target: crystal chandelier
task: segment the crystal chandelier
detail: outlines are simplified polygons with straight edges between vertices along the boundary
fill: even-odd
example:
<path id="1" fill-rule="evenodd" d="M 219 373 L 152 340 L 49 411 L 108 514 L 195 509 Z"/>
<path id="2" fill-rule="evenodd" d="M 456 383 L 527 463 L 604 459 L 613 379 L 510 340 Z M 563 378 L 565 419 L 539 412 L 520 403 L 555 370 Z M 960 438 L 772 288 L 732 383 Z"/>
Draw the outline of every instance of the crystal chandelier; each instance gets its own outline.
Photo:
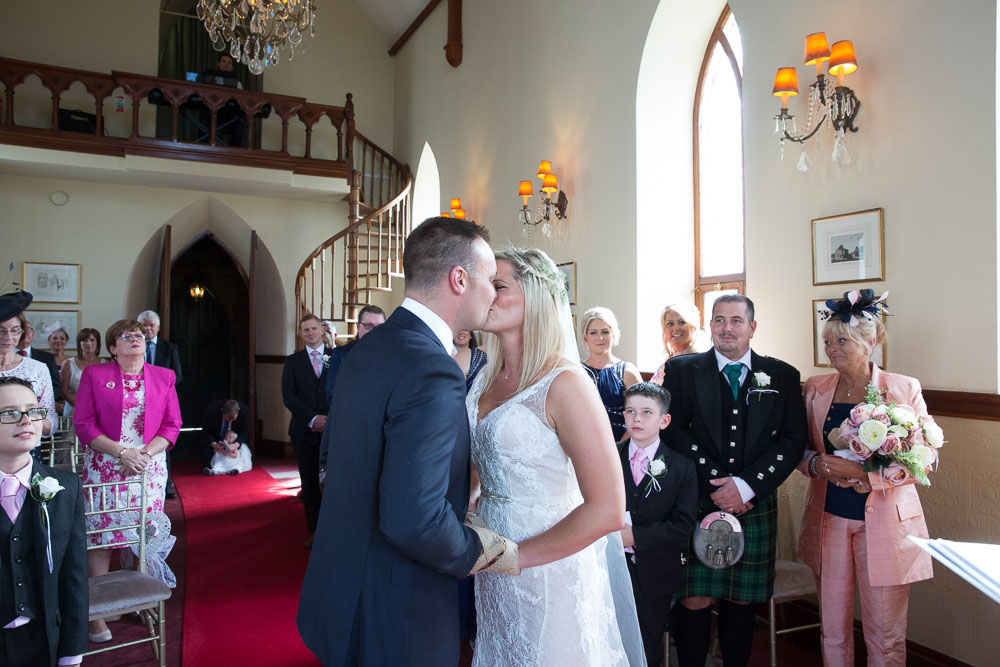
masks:
<path id="1" fill-rule="evenodd" d="M 810 86 L 808 97 L 808 110 L 807 123 L 803 133 L 799 133 L 794 116 L 789 113 L 787 107 L 788 97 L 798 95 L 797 73 L 794 67 L 783 67 L 778 69 L 771 94 L 781 98 L 782 104 L 779 114 L 775 116 L 775 133 L 779 136 L 780 156 L 783 160 L 785 140 L 803 144 L 825 126 L 832 130 L 834 138 L 832 160 L 842 165 L 850 164 L 852 158 L 845 144 L 847 132 L 858 132 L 853 122 L 862 105 L 852 89 L 844 85 L 844 78 L 858 69 L 852 41 L 835 42 L 830 48 L 824 33 L 814 33 L 806 37 L 804 64 L 816 66 L 817 78 Z M 810 169 L 804 146 L 796 167 L 802 172 Z M 822 73 L 822 62 L 828 62 L 829 73 L 838 78 L 836 86 Z"/>
<path id="2" fill-rule="evenodd" d="M 315 5 L 312 0 L 198 0 L 196 11 L 198 19 L 203 22 L 216 51 L 224 51 L 228 41 L 232 57 L 247 66 L 250 72 L 255 75 L 261 74 L 267 66 L 279 64 L 281 48 L 288 47 L 288 60 L 293 60 L 297 48 L 300 54 L 306 49 L 302 45 L 303 35 L 308 28 L 310 36 L 314 36 Z"/>

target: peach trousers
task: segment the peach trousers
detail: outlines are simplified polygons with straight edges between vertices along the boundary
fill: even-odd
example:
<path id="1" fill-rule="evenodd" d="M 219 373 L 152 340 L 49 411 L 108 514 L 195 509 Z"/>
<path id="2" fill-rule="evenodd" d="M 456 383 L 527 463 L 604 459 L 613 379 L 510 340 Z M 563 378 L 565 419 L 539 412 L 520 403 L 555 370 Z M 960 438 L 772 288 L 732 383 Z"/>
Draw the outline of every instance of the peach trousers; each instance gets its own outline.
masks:
<path id="1" fill-rule="evenodd" d="M 867 562 L 866 531 L 865 521 L 847 519 L 824 513 L 821 571 L 817 581 L 820 603 L 822 644 L 825 666 L 830 667 L 854 667 L 854 629 L 855 583 L 859 592 L 864 637 L 867 650 L 869 667 L 906 667 L 906 636 L 909 584 L 876 587 L 870 586 Z"/>

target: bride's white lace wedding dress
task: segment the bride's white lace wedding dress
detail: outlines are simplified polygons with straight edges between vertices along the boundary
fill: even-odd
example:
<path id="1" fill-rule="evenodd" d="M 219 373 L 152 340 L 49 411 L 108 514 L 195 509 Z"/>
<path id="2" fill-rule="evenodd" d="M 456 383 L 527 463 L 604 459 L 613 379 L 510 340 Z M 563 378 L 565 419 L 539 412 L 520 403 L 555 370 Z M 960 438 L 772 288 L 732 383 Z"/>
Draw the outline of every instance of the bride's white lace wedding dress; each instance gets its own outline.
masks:
<path id="1" fill-rule="evenodd" d="M 579 552 L 561 560 L 524 570 L 518 577 L 488 573 L 476 575 L 475 590 L 478 630 L 473 667 L 583 666 L 608 667 L 629 665 L 619 630 L 608 572 L 605 537 Z M 583 502 L 574 468 L 545 417 L 545 400 L 551 383 L 560 372 L 584 372 L 575 366 L 555 369 L 533 385 L 478 420 L 478 405 L 485 375 L 480 373 L 469 393 L 467 405 L 472 433 L 472 458 L 483 484 L 478 513 L 495 532 L 519 542 L 546 531 Z"/>

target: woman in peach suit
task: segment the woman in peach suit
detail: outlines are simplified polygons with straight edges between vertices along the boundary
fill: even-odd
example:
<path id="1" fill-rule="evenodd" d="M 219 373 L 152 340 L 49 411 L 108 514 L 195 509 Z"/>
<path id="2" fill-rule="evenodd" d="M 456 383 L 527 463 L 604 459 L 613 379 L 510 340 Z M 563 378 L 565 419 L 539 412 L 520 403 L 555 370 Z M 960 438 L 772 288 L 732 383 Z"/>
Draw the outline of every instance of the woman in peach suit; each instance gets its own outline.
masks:
<path id="1" fill-rule="evenodd" d="M 871 290 L 862 290 L 854 304 L 848 299 L 826 302 L 835 313 L 823 328 L 823 340 L 826 354 L 837 373 L 811 377 L 804 383 L 804 395 L 809 421 L 809 444 L 799 468 L 810 480 L 797 554 L 816 574 L 820 600 L 824 664 L 831 666 L 854 666 L 853 634 L 855 582 L 860 595 L 864 636 L 870 665 L 904 666 L 909 583 L 933 577 L 931 558 L 905 537 L 909 534 L 928 538 L 924 515 L 913 480 L 899 487 L 884 483 L 878 472 L 865 473 L 859 463 L 835 456 L 827 435 L 840 425 L 853 406 L 864 401 L 867 384 L 886 390 L 886 400 L 911 406 L 917 415 L 928 414 L 917 379 L 883 371 L 869 360 L 872 352 L 885 338 L 885 329 L 878 318 L 868 316 L 881 305 L 875 302 Z"/>

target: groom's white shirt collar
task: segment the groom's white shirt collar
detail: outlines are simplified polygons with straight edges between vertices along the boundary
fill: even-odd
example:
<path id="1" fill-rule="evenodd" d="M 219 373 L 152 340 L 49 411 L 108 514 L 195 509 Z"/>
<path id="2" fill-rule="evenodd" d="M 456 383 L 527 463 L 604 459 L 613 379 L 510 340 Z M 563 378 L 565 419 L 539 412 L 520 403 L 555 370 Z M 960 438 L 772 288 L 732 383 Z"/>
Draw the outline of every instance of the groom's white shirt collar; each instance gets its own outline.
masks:
<path id="1" fill-rule="evenodd" d="M 401 307 L 409 311 L 426 324 L 432 331 L 436 337 L 441 343 L 445 351 L 450 355 L 454 355 L 456 349 L 453 341 L 454 335 L 450 327 L 442 318 L 427 307 L 419 302 L 407 296 L 402 303 Z"/>

